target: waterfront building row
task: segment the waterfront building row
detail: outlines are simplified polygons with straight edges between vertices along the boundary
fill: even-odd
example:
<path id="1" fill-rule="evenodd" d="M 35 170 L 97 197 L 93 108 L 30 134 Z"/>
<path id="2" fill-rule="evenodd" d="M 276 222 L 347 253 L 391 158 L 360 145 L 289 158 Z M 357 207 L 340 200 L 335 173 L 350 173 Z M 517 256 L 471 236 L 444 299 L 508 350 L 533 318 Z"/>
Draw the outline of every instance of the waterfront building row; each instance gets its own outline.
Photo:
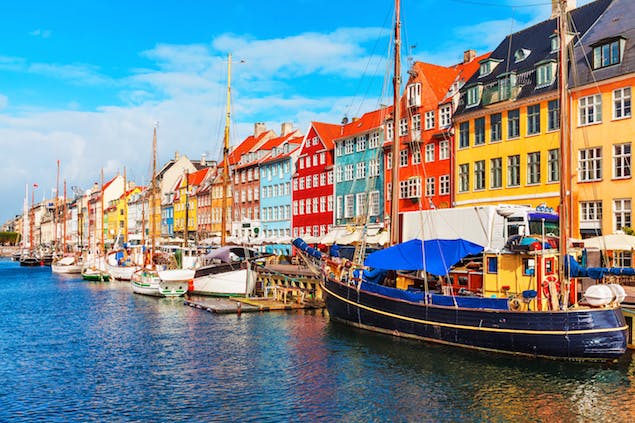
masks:
<path id="1" fill-rule="evenodd" d="M 338 123 L 312 122 L 304 133 L 283 122 L 279 135 L 261 123 L 254 124 L 254 133 L 232 148 L 226 162 L 194 161 L 177 154 L 159 172 L 156 179 L 161 192 L 152 208 L 147 202 L 147 189 L 120 184 L 121 175 L 68 204 L 78 210 L 68 214 L 81 222 L 67 225 L 76 229 L 82 244 L 102 242 L 101 236 L 90 236 L 100 225 L 99 209 L 105 204 L 103 243 L 113 242 L 119 234 L 126 239 L 148 237 L 153 222 L 158 222 L 155 232 L 165 239 L 216 239 L 224 230 L 234 242 L 265 243 L 272 252 L 289 253 L 289 240 L 297 235 L 316 240 L 337 227 L 351 231 L 364 224 L 377 231 L 387 228 L 392 188 L 391 172 L 399 171 L 399 212 L 505 203 L 511 204 L 544 205 L 557 209 L 560 200 L 559 147 L 558 53 L 555 17 L 506 36 L 493 51 L 479 56 L 472 50 L 465 51 L 461 63 L 449 67 L 414 61 L 399 103 L 401 120 L 393 123 L 393 106 L 384 107 Z M 635 127 L 632 122 L 631 95 L 635 80 L 635 6 L 627 0 L 598 0 L 571 11 L 570 20 L 577 32 L 567 35 L 574 57 L 569 75 L 571 99 L 566 106 L 572 129 L 570 136 L 573 176 L 571 187 L 573 193 L 572 236 L 580 238 L 619 231 L 631 226 L 632 192 L 631 150 Z M 400 149 L 397 169 L 392 169 L 391 142 L 394 130 L 398 130 Z M 230 181 L 224 181 L 224 166 L 229 166 Z M 228 226 L 221 227 L 223 212 Z"/>

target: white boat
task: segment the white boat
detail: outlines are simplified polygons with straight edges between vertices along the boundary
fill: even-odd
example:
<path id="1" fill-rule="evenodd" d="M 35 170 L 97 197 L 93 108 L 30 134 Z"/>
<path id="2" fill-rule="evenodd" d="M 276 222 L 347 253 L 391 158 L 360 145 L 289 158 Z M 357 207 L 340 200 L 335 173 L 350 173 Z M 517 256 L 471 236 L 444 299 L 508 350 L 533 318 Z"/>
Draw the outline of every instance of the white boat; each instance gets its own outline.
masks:
<path id="1" fill-rule="evenodd" d="M 140 269 L 140 266 L 136 264 L 142 260 L 142 252 L 141 255 L 141 259 L 135 259 L 136 254 L 129 255 L 128 253 L 122 250 L 116 250 L 118 251 L 113 251 L 108 254 L 106 260 L 106 269 L 115 280 L 130 281 L 133 273 Z"/>
<path id="2" fill-rule="evenodd" d="M 160 271 L 147 269 L 141 269 L 134 273 L 131 278 L 131 284 L 133 291 L 138 294 L 160 297 L 177 297 L 182 296 L 187 292 L 189 279 L 185 279 L 187 276 L 181 269 Z M 193 271 L 190 271 L 190 276 Z M 165 278 L 164 280 L 161 275 Z"/>
<path id="3" fill-rule="evenodd" d="M 54 262 L 51 267 L 53 273 L 64 274 L 80 274 L 82 271 L 82 265 L 81 261 L 78 257 L 72 256 L 65 256 Z"/>
<path id="4" fill-rule="evenodd" d="M 192 282 L 191 294 L 215 296 L 247 296 L 251 294 L 255 288 L 256 276 L 256 272 L 249 268 L 249 260 L 259 257 L 259 253 L 254 250 L 237 246 L 226 246 L 213 251 L 204 257 L 210 264 L 202 266 L 196 270 Z"/>

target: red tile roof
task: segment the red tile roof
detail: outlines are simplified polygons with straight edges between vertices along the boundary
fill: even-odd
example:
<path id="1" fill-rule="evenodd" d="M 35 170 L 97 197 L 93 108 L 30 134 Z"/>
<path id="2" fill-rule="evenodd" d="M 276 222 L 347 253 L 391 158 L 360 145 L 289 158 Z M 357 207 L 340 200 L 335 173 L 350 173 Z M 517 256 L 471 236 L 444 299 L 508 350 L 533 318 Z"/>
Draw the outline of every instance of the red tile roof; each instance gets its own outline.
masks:
<path id="1" fill-rule="evenodd" d="M 188 176 L 188 184 L 191 186 L 198 186 L 202 182 L 206 175 L 209 170 L 209 168 L 204 168 L 200 170 L 193 173 L 189 173 Z"/>
<path id="2" fill-rule="evenodd" d="M 331 150 L 334 148 L 334 144 L 333 140 L 341 135 L 342 127 L 341 125 L 319 122 L 312 122 L 311 124 L 324 144 L 327 150 Z"/>
<path id="3" fill-rule="evenodd" d="M 266 130 L 257 136 L 251 135 L 246 138 L 240 144 L 230 151 L 229 156 L 229 161 L 230 165 L 234 165 L 239 162 L 243 154 L 248 152 L 257 147 L 265 140 L 270 137 L 275 135 L 272 130 Z"/>
<path id="4" fill-rule="evenodd" d="M 388 116 L 391 116 L 393 107 L 389 106 L 363 114 L 359 119 L 354 119 L 350 122 L 344 125 L 339 136 L 333 139 L 334 141 L 338 139 L 351 136 L 357 134 L 364 133 L 368 131 L 381 126 Z"/>

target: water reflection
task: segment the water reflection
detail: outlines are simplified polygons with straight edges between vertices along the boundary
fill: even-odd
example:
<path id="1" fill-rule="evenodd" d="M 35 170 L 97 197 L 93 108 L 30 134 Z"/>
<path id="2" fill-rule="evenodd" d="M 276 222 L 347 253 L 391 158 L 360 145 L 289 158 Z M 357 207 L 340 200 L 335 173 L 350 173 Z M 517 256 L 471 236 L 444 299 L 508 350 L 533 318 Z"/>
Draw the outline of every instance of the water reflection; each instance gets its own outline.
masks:
<path id="1" fill-rule="evenodd" d="M 75 278 L 51 275 L 49 269 L 21 269 L 14 263 L 0 261 L 0 314 L 6 330 L 0 331 L 0 381 L 0 421 L 352 421 L 505 421 L 631 421 L 635 413 L 635 365 L 630 354 L 616 365 L 568 363 L 521 359 L 455 349 L 369 333 L 329 322 L 322 311 L 231 315 L 218 315 L 183 306 L 182 301 L 133 295 L 127 283 L 88 283 Z"/>

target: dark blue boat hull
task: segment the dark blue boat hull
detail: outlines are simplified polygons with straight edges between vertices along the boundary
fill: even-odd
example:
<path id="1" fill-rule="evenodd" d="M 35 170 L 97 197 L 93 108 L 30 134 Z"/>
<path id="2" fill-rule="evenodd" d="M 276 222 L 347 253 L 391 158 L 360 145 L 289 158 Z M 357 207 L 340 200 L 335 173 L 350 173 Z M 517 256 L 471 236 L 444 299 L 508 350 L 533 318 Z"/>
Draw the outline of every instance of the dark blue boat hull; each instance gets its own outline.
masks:
<path id="1" fill-rule="evenodd" d="M 332 319 L 370 330 L 463 347 L 513 354 L 569 360 L 615 360 L 626 352 L 627 327 L 620 307 L 579 309 L 575 310 L 550 312 L 516 311 L 460 308 L 410 302 L 360 290 L 356 286 L 327 279 L 322 282 L 327 309 Z"/>

